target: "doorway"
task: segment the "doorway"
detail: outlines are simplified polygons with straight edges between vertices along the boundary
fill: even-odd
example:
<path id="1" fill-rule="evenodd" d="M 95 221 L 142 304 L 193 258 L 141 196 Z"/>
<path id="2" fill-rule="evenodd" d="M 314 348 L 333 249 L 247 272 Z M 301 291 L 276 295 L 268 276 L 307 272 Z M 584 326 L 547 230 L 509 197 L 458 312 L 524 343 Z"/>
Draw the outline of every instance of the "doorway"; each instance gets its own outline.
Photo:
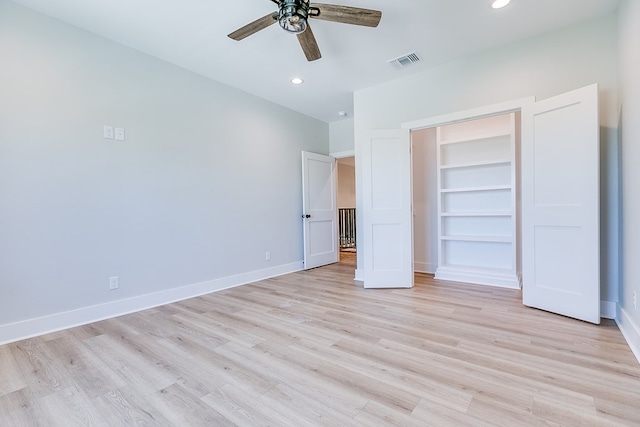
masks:
<path id="1" fill-rule="evenodd" d="M 338 218 L 338 237 L 341 259 L 345 253 L 355 254 L 357 250 L 356 239 L 356 199 L 355 176 L 355 157 L 351 156 L 337 159 L 337 196 Z"/>

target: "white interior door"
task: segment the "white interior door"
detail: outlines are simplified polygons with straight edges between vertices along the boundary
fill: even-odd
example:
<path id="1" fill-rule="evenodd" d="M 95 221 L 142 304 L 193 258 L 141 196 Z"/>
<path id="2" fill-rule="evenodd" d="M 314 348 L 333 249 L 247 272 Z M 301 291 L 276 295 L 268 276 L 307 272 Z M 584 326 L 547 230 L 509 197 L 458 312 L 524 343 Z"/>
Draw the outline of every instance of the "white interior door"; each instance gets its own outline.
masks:
<path id="1" fill-rule="evenodd" d="M 598 85 L 594 85 L 536 103 L 522 110 L 522 232 L 523 301 L 526 305 L 594 323 L 600 323 L 599 240 L 599 146 Z"/>
<path id="2" fill-rule="evenodd" d="M 411 200 L 412 189 L 409 130 L 374 130 L 361 151 L 363 184 L 363 244 L 358 246 L 364 252 L 364 288 L 408 288 L 413 286 L 413 240 Z"/>
<path id="3" fill-rule="evenodd" d="M 309 269 L 337 262 L 339 258 L 337 232 L 337 218 L 336 175 L 335 158 L 328 156 L 302 151 L 303 222 L 304 250 L 304 268 Z"/>

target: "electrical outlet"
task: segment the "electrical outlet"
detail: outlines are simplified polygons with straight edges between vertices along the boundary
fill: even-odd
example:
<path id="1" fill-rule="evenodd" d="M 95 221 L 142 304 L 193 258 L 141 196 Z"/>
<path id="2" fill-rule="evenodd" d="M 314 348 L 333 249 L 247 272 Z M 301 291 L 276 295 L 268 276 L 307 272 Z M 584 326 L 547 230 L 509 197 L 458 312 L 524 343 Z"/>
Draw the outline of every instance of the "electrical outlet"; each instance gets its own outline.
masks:
<path id="1" fill-rule="evenodd" d="M 125 129 L 116 127 L 115 130 L 115 139 L 120 141 L 124 141 L 125 139 Z"/>
<path id="2" fill-rule="evenodd" d="M 109 288 L 110 290 L 114 290 L 119 288 L 119 278 L 118 276 L 114 276 L 109 278 Z"/>
<path id="3" fill-rule="evenodd" d="M 637 310 L 637 293 L 634 291 L 632 294 L 633 306 L 634 310 Z"/>
<path id="4" fill-rule="evenodd" d="M 267 251 L 265 254 L 265 259 L 266 261 L 270 261 L 271 259 L 271 255 L 270 251 Z"/>

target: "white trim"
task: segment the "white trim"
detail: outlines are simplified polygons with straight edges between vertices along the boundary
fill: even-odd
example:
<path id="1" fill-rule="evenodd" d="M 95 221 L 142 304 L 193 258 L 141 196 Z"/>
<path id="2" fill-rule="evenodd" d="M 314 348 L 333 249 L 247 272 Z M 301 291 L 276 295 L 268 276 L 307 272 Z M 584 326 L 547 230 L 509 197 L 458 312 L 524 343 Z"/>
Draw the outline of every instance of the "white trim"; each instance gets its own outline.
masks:
<path id="1" fill-rule="evenodd" d="M 616 322 L 625 339 L 639 363 L 640 363 L 640 328 L 622 307 L 618 306 L 618 315 L 616 319 Z"/>
<path id="2" fill-rule="evenodd" d="M 0 345 L 94 322 L 127 314 L 163 305 L 234 287 L 302 270 L 304 264 L 300 261 L 294 263 L 282 265 L 270 268 L 212 280 L 134 297 L 40 317 L 9 324 L 0 325 Z"/>
<path id="3" fill-rule="evenodd" d="M 335 158 L 341 158 L 354 157 L 355 155 L 355 150 L 346 150 L 348 151 L 344 151 L 335 153 L 330 153 L 329 155 Z"/>
<path id="4" fill-rule="evenodd" d="M 445 266 L 438 268 L 435 274 L 435 279 L 440 280 L 461 282 L 512 289 L 521 289 L 521 281 L 518 275 L 504 273 L 492 273 L 480 270 L 476 271 L 463 271 L 459 269 L 450 270 Z"/>
<path id="5" fill-rule="evenodd" d="M 616 311 L 617 309 L 617 304 L 616 302 L 608 301 L 601 300 L 600 307 L 601 318 L 610 319 L 616 319 L 617 315 Z"/>
<path id="6" fill-rule="evenodd" d="M 521 110 L 525 106 L 533 104 L 536 98 L 532 96 L 481 107 L 471 109 L 409 122 L 405 122 L 400 126 L 404 129 L 416 130 L 426 128 L 472 119 L 476 119 L 488 116 Z"/>
<path id="7" fill-rule="evenodd" d="M 437 268 L 437 264 L 420 262 L 414 262 L 414 272 L 432 274 L 434 274 Z"/>
<path id="8" fill-rule="evenodd" d="M 364 273 L 364 269 L 356 269 L 355 271 L 355 275 L 354 280 L 357 281 L 364 281 L 365 274 Z"/>

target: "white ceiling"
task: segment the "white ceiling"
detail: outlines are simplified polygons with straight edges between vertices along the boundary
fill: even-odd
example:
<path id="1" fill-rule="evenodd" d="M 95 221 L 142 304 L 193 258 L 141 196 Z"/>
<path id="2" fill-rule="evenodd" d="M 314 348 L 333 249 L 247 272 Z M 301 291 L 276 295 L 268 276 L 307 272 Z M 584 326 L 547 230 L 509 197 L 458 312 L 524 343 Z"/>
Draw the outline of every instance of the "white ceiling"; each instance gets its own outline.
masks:
<path id="1" fill-rule="evenodd" d="M 225 36 L 240 27 L 275 10 L 277 6 L 269 0 L 13 0 L 19 3 L 99 35 L 195 72 L 327 122 L 339 120 L 338 111 L 346 111 L 350 117 L 353 113 L 353 92 L 482 50 L 526 38 L 613 12 L 619 0 L 514 0 L 506 8 L 496 11 L 489 8 L 489 0 L 322 0 L 322 2 L 382 10 L 382 21 L 376 29 L 317 20 L 310 21 L 324 58 L 314 62 L 307 62 L 295 37 L 273 25 L 237 43 Z M 423 62 L 401 70 L 394 70 L 386 61 L 413 51 L 423 57 Z M 291 86 L 290 79 L 295 76 L 301 76 L 306 82 L 300 86 Z"/>

